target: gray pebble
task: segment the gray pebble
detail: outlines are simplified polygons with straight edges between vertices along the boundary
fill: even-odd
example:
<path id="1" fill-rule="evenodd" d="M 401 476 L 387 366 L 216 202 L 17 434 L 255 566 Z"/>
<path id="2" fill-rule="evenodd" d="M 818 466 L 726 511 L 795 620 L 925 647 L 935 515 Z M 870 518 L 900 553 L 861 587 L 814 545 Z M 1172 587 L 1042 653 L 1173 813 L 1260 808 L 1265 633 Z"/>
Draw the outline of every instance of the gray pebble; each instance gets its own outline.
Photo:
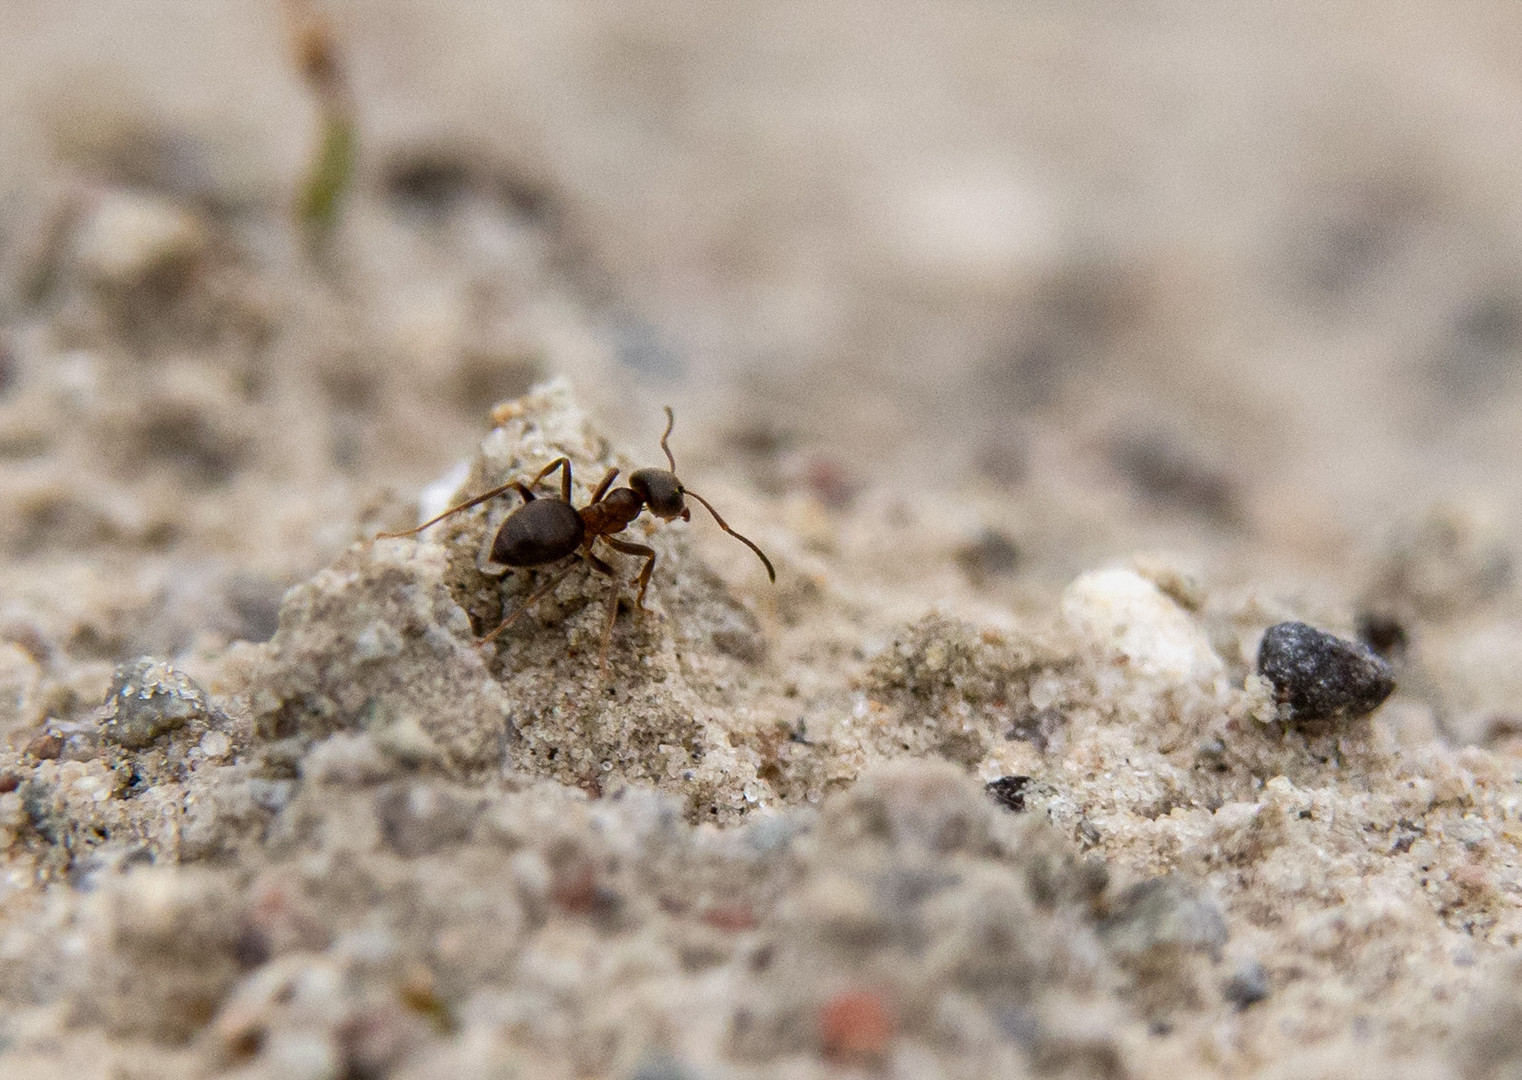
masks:
<path id="1" fill-rule="evenodd" d="M 1141 882 L 1125 890 L 1117 899 L 1110 915 L 1099 924 L 1100 935 L 1116 954 L 1137 959 L 1167 949 L 1204 952 L 1217 957 L 1228 939 L 1228 930 L 1223 912 L 1215 899 L 1178 875 L 1166 875 Z"/>
<path id="2" fill-rule="evenodd" d="M 1223 994 L 1226 1000 L 1234 1005 L 1240 1011 L 1269 997 L 1269 975 L 1265 967 L 1254 959 L 1242 959 L 1235 967 L 1231 975 L 1223 986 Z"/>
<path id="3" fill-rule="evenodd" d="M 438 788 L 422 784 L 389 788 L 378 794 L 375 805 L 382 835 L 391 849 L 405 857 L 415 857 L 428 854 L 444 846 L 464 840 L 479 812 L 479 805 Z"/>
<path id="4" fill-rule="evenodd" d="M 1257 657 L 1257 672 L 1273 684 L 1282 717 L 1294 724 L 1364 716 L 1379 706 L 1396 687 L 1391 665 L 1363 645 L 1341 639 L 1299 622 L 1284 622 L 1268 628 L 1263 637 Z"/>
<path id="5" fill-rule="evenodd" d="M 106 703 L 111 712 L 101 723 L 101 736 L 105 740 L 134 750 L 147 747 L 162 736 L 194 720 L 205 720 L 211 713 L 205 693 L 194 681 L 164 661 L 145 656 L 116 667 L 110 693 Z"/>
<path id="6" fill-rule="evenodd" d="M 404 642 L 400 633 L 395 627 L 383 622 L 374 622 L 362 630 L 355 639 L 354 654 L 355 659 L 360 662 L 370 662 L 391 659 L 401 654 L 404 648 Z"/>
<path id="7" fill-rule="evenodd" d="M 284 779 L 274 780 L 259 778 L 250 778 L 246 783 L 246 789 L 250 799 L 256 807 L 274 813 L 279 813 L 289 804 L 295 792 L 295 785 L 293 781 Z"/>

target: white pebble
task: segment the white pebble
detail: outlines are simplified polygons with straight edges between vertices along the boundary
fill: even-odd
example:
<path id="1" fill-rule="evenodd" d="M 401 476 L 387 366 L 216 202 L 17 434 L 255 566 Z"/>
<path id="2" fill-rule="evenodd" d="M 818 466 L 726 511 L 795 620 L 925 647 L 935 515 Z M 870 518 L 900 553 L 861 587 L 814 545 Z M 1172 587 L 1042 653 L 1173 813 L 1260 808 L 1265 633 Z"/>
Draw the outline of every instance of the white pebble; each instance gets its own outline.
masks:
<path id="1" fill-rule="evenodd" d="M 1061 608 L 1066 623 L 1102 649 L 1124 655 L 1136 672 L 1158 678 L 1213 682 L 1225 678 L 1225 665 L 1187 612 L 1146 579 L 1129 570 L 1116 568 L 1089 572 L 1078 577 L 1064 591 Z"/>
<path id="2" fill-rule="evenodd" d="M 231 739 L 226 733 L 214 730 L 205 732 L 198 745 L 203 755 L 209 759 L 219 760 L 227 756 L 231 749 Z"/>

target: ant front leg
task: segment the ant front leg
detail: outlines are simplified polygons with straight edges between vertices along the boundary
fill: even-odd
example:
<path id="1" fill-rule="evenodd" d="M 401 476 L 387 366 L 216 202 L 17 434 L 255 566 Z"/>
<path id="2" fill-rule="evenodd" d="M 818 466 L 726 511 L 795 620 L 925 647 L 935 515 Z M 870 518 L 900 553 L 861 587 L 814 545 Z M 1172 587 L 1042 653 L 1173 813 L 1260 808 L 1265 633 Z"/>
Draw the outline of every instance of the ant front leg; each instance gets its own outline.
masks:
<path id="1" fill-rule="evenodd" d="M 644 598 L 655 564 L 657 553 L 648 546 L 625 541 L 609 536 L 601 537 L 609 546 L 622 553 L 645 558 L 646 561 L 636 580 L 638 587 L 636 605 L 641 611 L 645 611 Z"/>
<path id="2" fill-rule="evenodd" d="M 615 467 L 609 469 L 596 488 L 591 496 L 590 503 L 594 504 L 602 500 L 603 497 L 619 473 L 619 469 Z"/>

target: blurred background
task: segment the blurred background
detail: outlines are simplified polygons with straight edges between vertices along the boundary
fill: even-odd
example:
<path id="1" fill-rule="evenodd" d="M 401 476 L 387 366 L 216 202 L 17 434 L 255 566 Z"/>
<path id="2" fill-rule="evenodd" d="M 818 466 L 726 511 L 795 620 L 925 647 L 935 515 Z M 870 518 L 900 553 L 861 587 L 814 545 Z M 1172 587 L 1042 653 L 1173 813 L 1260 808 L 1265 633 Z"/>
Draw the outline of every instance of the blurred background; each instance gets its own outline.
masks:
<path id="1" fill-rule="evenodd" d="M 676 451 L 689 479 L 761 496 L 738 516 L 763 536 L 821 534 L 816 547 L 878 560 L 884 581 L 912 571 L 914 526 L 951 531 L 971 580 L 1014 564 L 1054 579 L 1138 546 L 1170 545 L 1250 571 L 1282 564 L 1362 589 L 1373 553 L 1438 512 L 1480 530 L 1479 561 L 1517 525 L 1522 332 L 1522 7 L 1499 0 L 1357 4 L 1220 2 L 748 0 L 312 0 L 306 12 L 327 22 L 358 132 L 353 179 L 320 258 L 303 248 L 291 211 L 322 137 L 322 105 L 294 57 L 291 9 L 273 0 L 3 0 L 0 39 L 0 393 L 6 551 L 33 565 L 87 550 L 86 578 L 172 551 L 176 577 L 298 579 L 476 445 L 492 404 L 549 375 L 567 374 L 595 420 L 626 450 L 655 461 L 662 403 L 677 406 Z M 273 588 L 252 587 L 252 611 L 269 623 Z"/>

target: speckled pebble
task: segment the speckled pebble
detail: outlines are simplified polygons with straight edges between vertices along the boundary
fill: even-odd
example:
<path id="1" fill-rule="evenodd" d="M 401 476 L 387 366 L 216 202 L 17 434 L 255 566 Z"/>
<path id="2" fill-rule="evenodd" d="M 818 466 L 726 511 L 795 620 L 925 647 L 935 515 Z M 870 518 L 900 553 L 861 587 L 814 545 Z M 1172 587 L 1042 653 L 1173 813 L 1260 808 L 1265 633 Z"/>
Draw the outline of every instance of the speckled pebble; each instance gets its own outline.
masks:
<path id="1" fill-rule="evenodd" d="M 1396 687 L 1390 665 L 1364 646 L 1339 638 L 1299 622 L 1283 622 L 1267 629 L 1258 650 L 1257 672 L 1272 682 L 1282 718 L 1292 722 L 1312 722 L 1367 715 L 1380 705 Z"/>
<path id="2" fill-rule="evenodd" d="M 1026 810 L 1025 792 L 1031 781 L 1031 777 L 1023 775 L 1010 775 L 989 782 L 984 786 L 987 793 L 1000 805 L 1013 812 L 1022 812 Z"/>
<path id="3" fill-rule="evenodd" d="M 194 720 L 208 718 L 210 710 L 205 693 L 194 681 L 164 661 L 145 656 L 117 667 L 107 703 L 112 712 L 102 722 L 101 733 L 105 740 L 134 750 L 147 747 L 162 736 Z"/>

